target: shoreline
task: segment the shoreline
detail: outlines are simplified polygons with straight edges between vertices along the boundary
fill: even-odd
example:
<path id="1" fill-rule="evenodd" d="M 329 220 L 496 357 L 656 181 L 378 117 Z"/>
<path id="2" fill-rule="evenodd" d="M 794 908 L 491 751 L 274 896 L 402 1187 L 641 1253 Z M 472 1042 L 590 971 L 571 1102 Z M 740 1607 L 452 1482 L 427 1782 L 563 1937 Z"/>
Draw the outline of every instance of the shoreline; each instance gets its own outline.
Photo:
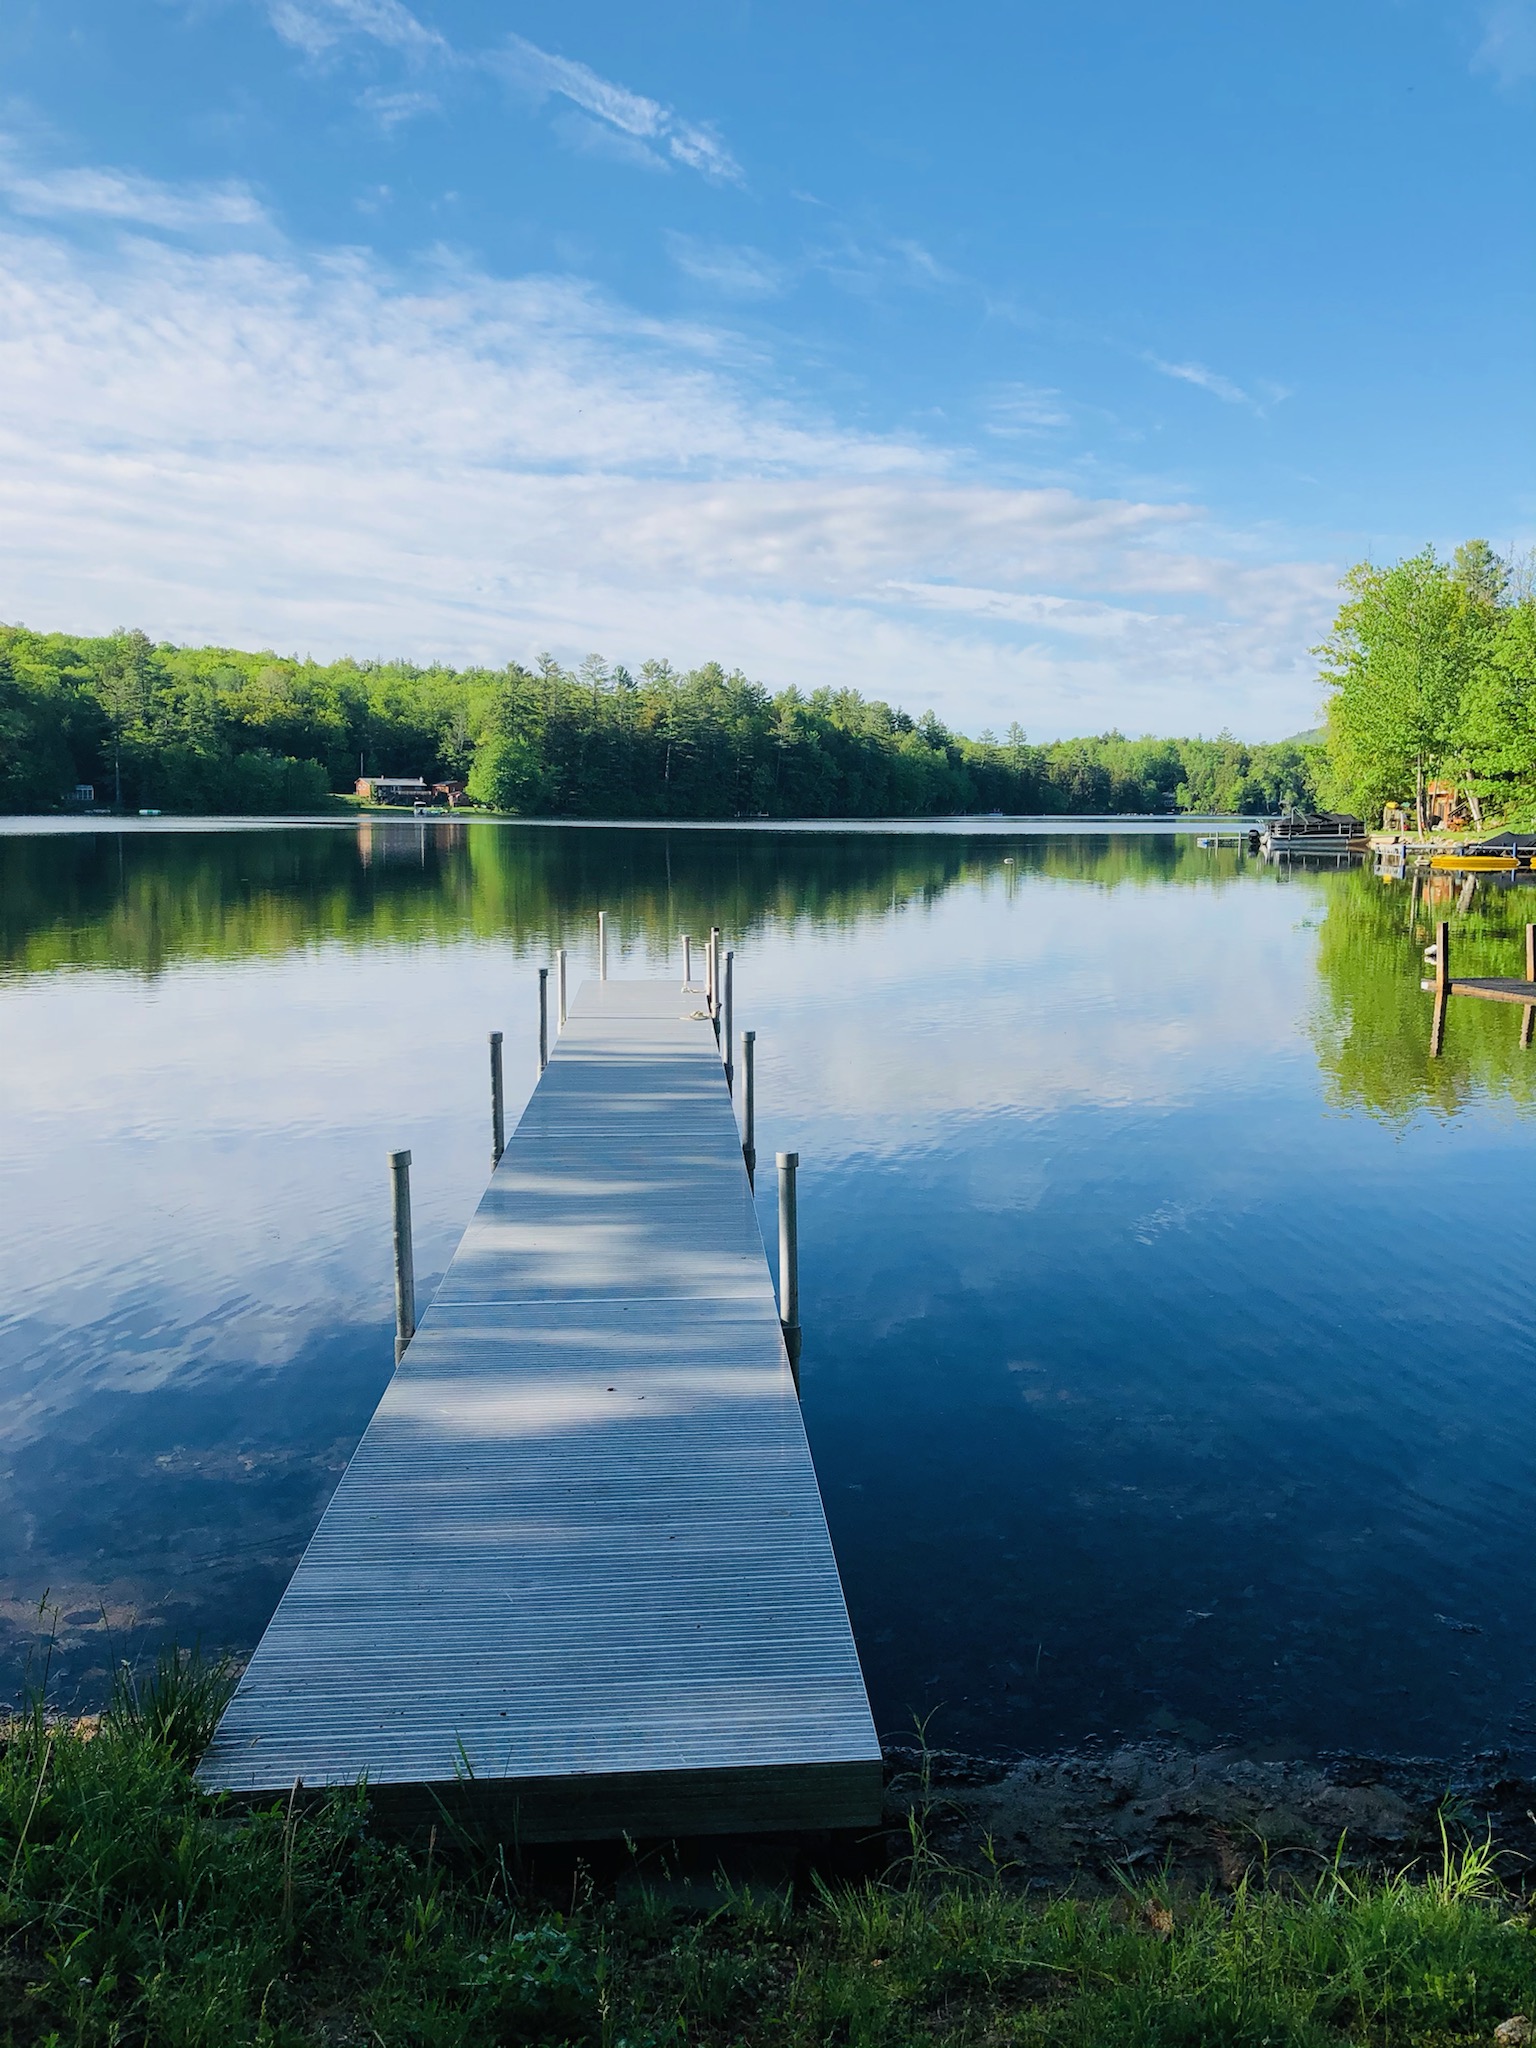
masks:
<path id="1" fill-rule="evenodd" d="M 1442 1823 L 1490 1844 L 1515 1867 L 1536 1865 L 1536 1754 L 1492 1750 L 1457 1760 L 1329 1753 L 1306 1759 L 1277 1759 L 1235 1744 L 1198 1749 L 1169 1742 L 1119 1742 L 1098 1748 L 1005 1759 L 887 1743 L 886 1823 L 903 1828 L 916 1820 L 940 1857 L 965 1869 L 1005 1868 L 1012 1880 L 1052 1890 L 1116 1891 L 1130 1874 L 1144 1877 L 1164 1870 L 1182 1882 L 1229 1887 L 1256 1865 L 1319 1870 L 1337 1860 L 1348 1867 L 1396 1870 L 1442 1850 Z"/>

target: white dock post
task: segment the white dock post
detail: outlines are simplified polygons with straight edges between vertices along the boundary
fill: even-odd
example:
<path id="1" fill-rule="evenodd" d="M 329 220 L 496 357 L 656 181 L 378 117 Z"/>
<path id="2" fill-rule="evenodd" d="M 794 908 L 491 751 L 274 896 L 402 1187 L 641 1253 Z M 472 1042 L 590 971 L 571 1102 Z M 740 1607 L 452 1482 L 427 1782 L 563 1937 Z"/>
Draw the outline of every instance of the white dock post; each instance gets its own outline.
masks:
<path id="1" fill-rule="evenodd" d="M 567 997 L 567 950 L 561 947 L 557 952 L 557 995 L 558 1029 L 563 1032 L 567 1021 L 568 1010 Z"/>
<path id="2" fill-rule="evenodd" d="M 744 1083 L 744 1117 L 745 1131 L 743 1143 L 743 1154 L 750 1187 L 755 1188 L 756 1149 L 755 1144 L 755 1031 L 749 1030 L 743 1033 Z"/>
<path id="3" fill-rule="evenodd" d="M 682 933 L 683 959 L 684 963 L 683 972 L 683 991 L 687 991 L 691 984 L 692 978 L 691 951 L 691 935 Z"/>
<path id="4" fill-rule="evenodd" d="M 607 981 L 607 949 L 606 914 L 600 910 L 597 917 L 598 929 L 598 968 L 600 981 Z"/>
<path id="5" fill-rule="evenodd" d="M 539 1070 L 541 1075 L 548 1063 L 548 985 L 549 971 L 547 967 L 541 967 L 538 971 L 539 999 Z"/>
<path id="6" fill-rule="evenodd" d="M 493 1134 L 492 1157 L 493 1171 L 505 1149 L 503 1050 L 503 1032 L 493 1030 L 489 1035 Z"/>
<path id="7" fill-rule="evenodd" d="M 777 1157 L 779 1209 L 779 1275 L 781 1327 L 797 1393 L 799 1389 L 799 1363 L 801 1352 L 799 1309 L 796 1174 L 799 1162 L 798 1152 L 778 1152 Z"/>
<path id="8" fill-rule="evenodd" d="M 712 927 L 709 942 L 709 954 L 707 1004 L 718 1044 L 720 1034 L 720 927 Z"/>
<path id="9" fill-rule="evenodd" d="M 410 1150 L 399 1150 L 389 1154 L 392 1182 L 392 1211 L 396 1321 L 395 1360 L 398 1366 L 415 1331 L 414 1277 L 409 1172 L 412 1156 Z"/>

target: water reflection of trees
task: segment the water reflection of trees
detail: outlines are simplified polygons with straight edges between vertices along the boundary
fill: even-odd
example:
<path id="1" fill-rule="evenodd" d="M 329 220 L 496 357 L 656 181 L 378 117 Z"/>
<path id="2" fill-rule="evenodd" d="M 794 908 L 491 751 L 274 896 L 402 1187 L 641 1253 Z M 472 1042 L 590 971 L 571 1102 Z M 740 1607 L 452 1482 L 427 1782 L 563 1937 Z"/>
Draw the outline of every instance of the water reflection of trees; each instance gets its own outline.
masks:
<path id="1" fill-rule="evenodd" d="M 83 965 L 153 974 L 179 961 L 273 955 L 326 943 L 407 944 L 475 937 L 541 945 L 582 940 L 597 907 L 605 907 L 618 943 L 670 946 L 680 931 L 705 932 L 713 921 L 738 940 L 765 926 L 843 926 L 912 902 L 933 902 L 961 883 L 1038 876 L 1101 887 L 1236 879 L 1239 857 L 1198 848 L 1188 835 L 1085 833 L 1039 836 L 1006 833 L 569 829 L 405 819 L 361 822 L 354 830 L 268 829 L 0 837 L 0 963 L 24 973 Z"/>
<path id="2" fill-rule="evenodd" d="M 1523 1108 L 1536 1102 L 1536 1050 L 1521 1050 L 1518 1006 L 1453 998 L 1449 1004 L 1442 1054 L 1430 1057 L 1431 998 L 1419 985 L 1430 971 L 1422 956 L 1442 918 L 1452 926 L 1454 973 L 1472 976 L 1523 973 L 1525 924 L 1536 919 L 1536 888 L 1500 878 L 1429 874 L 1387 882 L 1364 867 L 1327 877 L 1327 911 L 1320 928 L 1318 1004 L 1311 1021 L 1314 1044 L 1333 1099 L 1393 1123 L 1405 1123 L 1421 1109 L 1451 1115 L 1479 1096 L 1498 1095 Z"/>

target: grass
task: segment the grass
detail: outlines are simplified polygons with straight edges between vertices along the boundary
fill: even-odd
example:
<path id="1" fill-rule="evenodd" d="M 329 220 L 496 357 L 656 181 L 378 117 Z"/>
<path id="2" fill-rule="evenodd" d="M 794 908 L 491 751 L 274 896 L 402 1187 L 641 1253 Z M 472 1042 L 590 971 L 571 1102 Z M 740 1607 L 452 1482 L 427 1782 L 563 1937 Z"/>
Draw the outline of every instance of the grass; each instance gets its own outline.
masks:
<path id="1" fill-rule="evenodd" d="M 504 1852 L 430 1846 L 420 1854 L 375 1838 L 359 1793 L 242 1816 L 196 1792 L 190 1770 L 224 1697 L 224 1674 L 169 1654 L 144 1684 L 124 1687 L 94 1730 L 51 1724 L 39 1708 L 12 1725 L 0 1767 L 0 2043 L 169 2048 L 354 2043 L 374 2048 L 580 2043 L 646 2048 L 692 2044 L 917 2048 L 917 2044 L 1061 2043 L 1061 2048 L 1323 2048 L 1326 2043 L 1489 2043 L 1499 2021 L 1536 2010 L 1536 1931 L 1520 1900 L 1499 1881 L 1488 1846 L 1446 1835 L 1440 1857 L 1422 1871 L 1364 1878 L 1337 1859 L 1302 1883 L 1270 1874 L 1257 1844 L 1253 1873 L 1229 1892 L 1182 1893 L 1164 1875 L 1107 1898 L 1031 1897 L 999 1871 L 977 1878 L 936 1862 L 920 1827 L 882 1879 L 726 1896 L 716 1910 L 684 1912 L 640 1889 L 614 1898 L 578 1875 L 558 1906 L 519 1882 Z"/>

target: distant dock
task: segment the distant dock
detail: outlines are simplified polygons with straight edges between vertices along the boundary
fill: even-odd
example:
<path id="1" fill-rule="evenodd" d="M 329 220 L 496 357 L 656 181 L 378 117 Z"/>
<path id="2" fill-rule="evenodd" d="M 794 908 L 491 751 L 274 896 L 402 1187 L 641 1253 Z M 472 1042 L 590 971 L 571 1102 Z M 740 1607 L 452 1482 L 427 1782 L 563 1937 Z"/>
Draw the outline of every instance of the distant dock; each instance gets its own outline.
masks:
<path id="1" fill-rule="evenodd" d="M 366 1780 L 380 1816 L 410 1825 L 448 1814 L 530 1841 L 862 1827 L 880 1816 L 881 1759 L 819 1494 L 714 1029 L 677 982 L 586 981 L 460 1245 L 251 1661 L 198 1773 L 204 1788 L 257 1797 Z"/>

